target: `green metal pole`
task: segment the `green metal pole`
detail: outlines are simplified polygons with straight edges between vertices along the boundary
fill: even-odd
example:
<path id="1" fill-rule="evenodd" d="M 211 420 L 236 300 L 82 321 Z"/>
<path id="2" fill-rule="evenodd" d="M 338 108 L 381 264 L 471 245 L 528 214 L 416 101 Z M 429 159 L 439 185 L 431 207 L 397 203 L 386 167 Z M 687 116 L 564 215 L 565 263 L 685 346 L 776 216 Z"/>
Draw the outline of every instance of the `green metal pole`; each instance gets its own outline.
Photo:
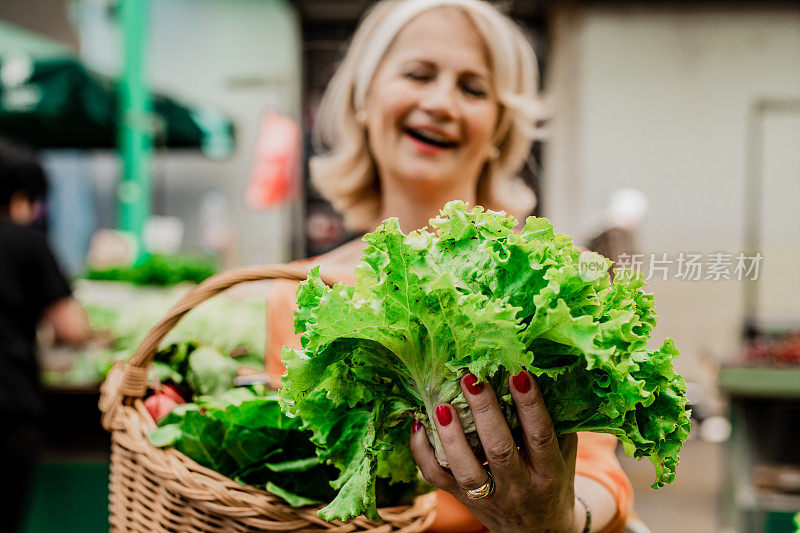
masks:
<path id="1" fill-rule="evenodd" d="M 118 188 L 118 225 L 121 230 L 131 232 L 136 240 L 137 248 L 137 261 L 143 257 L 142 235 L 145 224 L 150 214 L 152 156 L 153 152 L 152 103 L 145 79 L 145 67 L 148 0 L 119 0 L 120 19 L 123 36 L 124 72 L 119 86 L 120 108 L 121 117 L 119 139 L 124 172 Z"/>

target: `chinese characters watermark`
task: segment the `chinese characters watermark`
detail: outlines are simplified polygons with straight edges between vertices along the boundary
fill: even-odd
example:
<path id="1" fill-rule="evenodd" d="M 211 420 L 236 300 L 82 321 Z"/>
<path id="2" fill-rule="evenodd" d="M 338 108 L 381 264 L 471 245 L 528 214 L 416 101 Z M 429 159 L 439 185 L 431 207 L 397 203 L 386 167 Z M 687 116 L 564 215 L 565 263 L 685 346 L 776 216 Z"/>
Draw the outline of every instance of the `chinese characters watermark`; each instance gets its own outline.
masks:
<path id="1" fill-rule="evenodd" d="M 757 281 L 763 257 L 760 252 L 750 255 L 743 252 L 735 253 L 726 252 L 700 253 L 681 252 L 670 257 L 667 253 L 620 254 L 614 267 L 615 276 L 630 276 L 635 272 L 640 272 L 646 281 L 657 279 L 664 281 L 675 279 L 686 281 L 715 281 L 732 280 L 741 281 L 746 280 Z"/>

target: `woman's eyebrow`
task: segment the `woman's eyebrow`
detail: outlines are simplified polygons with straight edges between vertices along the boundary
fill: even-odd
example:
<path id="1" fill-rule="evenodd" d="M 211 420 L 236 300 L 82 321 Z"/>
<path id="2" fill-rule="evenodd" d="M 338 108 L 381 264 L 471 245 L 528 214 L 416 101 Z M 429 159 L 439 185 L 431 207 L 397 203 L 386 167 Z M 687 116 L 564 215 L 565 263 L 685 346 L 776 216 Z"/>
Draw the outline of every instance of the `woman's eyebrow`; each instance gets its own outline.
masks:
<path id="1" fill-rule="evenodd" d="M 493 79 L 491 75 L 488 71 L 477 71 L 470 69 L 462 71 L 462 75 L 479 79 L 489 82 Z"/>
<path id="2" fill-rule="evenodd" d="M 400 64 L 401 68 L 407 68 L 420 66 L 429 67 L 436 67 L 435 63 L 426 59 L 418 58 L 409 59 L 404 61 Z"/>

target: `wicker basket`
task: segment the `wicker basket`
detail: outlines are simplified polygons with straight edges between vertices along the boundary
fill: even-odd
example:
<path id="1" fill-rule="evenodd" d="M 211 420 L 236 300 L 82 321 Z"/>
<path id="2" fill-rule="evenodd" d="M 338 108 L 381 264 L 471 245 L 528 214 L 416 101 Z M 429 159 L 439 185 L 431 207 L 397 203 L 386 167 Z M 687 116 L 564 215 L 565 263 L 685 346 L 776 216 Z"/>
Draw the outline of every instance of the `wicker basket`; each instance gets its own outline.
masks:
<path id="1" fill-rule="evenodd" d="M 112 530 L 148 533 L 156 531 L 224 532 L 273 531 L 355 532 L 368 531 L 385 533 L 397 531 L 407 533 L 424 531 L 434 520 L 435 494 L 418 497 L 413 505 L 379 509 L 383 522 L 373 522 L 362 517 L 346 522 L 327 522 L 317 516 L 318 507 L 293 508 L 277 497 L 263 490 L 238 483 L 196 463 L 175 449 L 154 447 L 148 440 L 147 433 L 156 426 L 141 401 L 147 389 L 146 376 L 147 370 L 163 338 L 185 314 L 200 303 L 238 283 L 274 279 L 301 280 L 306 278 L 308 270 L 292 265 L 271 266 L 236 269 L 212 277 L 186 294 L 146 336 L 131 359 L 114 367 L 101 388 L 100 406 L 103 426 L 111 432 L 110 525 Z"/>

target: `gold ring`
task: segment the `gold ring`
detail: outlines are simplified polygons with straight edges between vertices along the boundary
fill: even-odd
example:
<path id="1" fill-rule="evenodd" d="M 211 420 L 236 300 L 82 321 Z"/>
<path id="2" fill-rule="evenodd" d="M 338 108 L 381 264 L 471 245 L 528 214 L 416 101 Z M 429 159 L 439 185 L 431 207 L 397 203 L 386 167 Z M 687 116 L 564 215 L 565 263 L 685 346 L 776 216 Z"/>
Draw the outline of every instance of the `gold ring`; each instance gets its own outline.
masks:
<path id="1" fill-rule="evenodd" d="M 493 494 L 495 487 L 493 477 L 490 472 L 487 471 L 488 479 L 484 484 L 479 487 L 475 489 L 465 490 L 465 493 L 468 498 L 472 500 L 477 500 L 487 498 Z"/>

